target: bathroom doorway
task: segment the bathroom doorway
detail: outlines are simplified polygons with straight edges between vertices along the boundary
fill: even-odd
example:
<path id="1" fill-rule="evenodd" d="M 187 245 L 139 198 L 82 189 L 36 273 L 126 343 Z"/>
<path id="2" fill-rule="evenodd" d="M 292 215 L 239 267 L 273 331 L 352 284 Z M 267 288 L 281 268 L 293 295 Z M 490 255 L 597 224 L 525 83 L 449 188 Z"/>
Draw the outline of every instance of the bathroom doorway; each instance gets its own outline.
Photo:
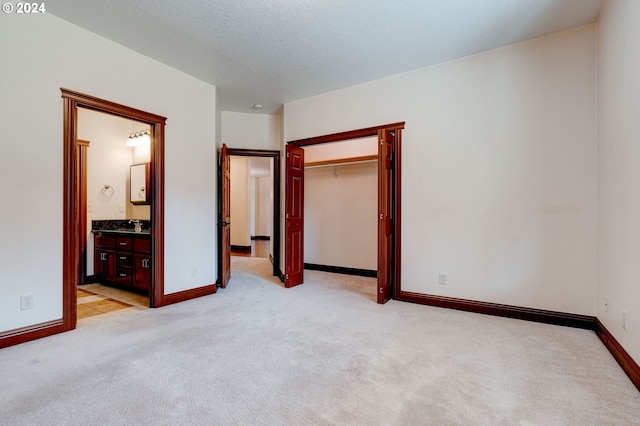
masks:
<path id="1" fill-rule="evenodd" d="M 78 108 L 77 134 L 80 157 L 81 192 L 86 201 L 86 225 L 86 249 L 83 258 L 82 282 L 77 291 L 77 320 L 84 323 L 127 314 L 149 308 L 150 276 L 150 201 L 146 195 L 148 187 L 148 166 L 150 159 L 150 139 L 147 134 L 150 130 L 147 124 L 84 108 Z"/>
<path id="2" fill-rule="evenodd" d="M 86 210 L 87 206 L 86 185 L 86 145 L 78 141 L 78 108 L 105 113 L 149 125 L 150 147 L 149 176 L 150 224 L 149 271 L 151 283 L 149 295 L 149 307 L 157 307 L 166 304 L 164 292 L 164 129 L 166 118 L 153 114 L 63 88 L 61 90 L 64 103 L 64 190 L 63 281 L 63 331 L 75 329 L 77 321 L 77 287 L 82 283 L 84 259 L 87 251 L 87 221 Z"/>

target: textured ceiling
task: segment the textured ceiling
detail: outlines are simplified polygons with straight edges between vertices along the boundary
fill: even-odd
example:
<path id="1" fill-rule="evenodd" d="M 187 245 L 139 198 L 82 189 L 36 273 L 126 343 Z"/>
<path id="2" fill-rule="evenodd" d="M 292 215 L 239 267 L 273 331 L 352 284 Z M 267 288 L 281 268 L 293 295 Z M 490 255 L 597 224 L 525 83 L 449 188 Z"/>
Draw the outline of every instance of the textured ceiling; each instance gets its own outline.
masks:
<path id="1" fill-rule="evenodd" d="M 264 104 L 263 113 L 274 113 L 284 103 L 465 56 L 594 22 L 598 15 L 604 0 L 228 0 L 58 0 L 47 4 L 47 11 L 59 17 L 217 86 L 222 109 L 227 111 L 256 112 L 250 108 L 255 103 Z"/>

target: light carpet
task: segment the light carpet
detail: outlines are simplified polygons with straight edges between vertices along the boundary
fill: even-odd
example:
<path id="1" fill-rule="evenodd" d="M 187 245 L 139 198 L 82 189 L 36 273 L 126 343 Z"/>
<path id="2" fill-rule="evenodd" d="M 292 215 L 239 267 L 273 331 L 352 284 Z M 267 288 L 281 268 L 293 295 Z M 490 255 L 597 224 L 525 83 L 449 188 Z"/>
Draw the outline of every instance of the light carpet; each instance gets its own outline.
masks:
<path id="1" fill-rule="evenodd" d="M 77 330 L 0 350 L 0 423 L 4 425 L 328 425 L 337 424 L 384 425 L 640 425 L 640 394 L 593 332 L 393 301 L 381 306 L 374 303 L 375 280 L 306 270 L 304 285 L 285 290 L 276 278 L 269 277 L 270 265 L 266 259 L 234 258 L 230 286 L 213 295 L 158 309 L 149 309 L 80 326 Z"/>

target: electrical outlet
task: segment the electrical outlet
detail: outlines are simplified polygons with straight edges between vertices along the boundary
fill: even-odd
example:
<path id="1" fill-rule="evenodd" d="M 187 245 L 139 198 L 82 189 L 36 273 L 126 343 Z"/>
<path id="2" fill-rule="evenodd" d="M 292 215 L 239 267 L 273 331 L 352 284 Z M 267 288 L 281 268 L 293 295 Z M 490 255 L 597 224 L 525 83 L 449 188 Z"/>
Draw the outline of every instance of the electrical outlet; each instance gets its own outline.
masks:
<path id="1" fill-rule="evenodd" d="M 623 310 L 622 313 L 622 327 L 625 331 L 627 328 L 627 323 L 626 319 L 627 315 L 626 310 Z"/>
<path id="2" fill-rule="evenodd" d="M 439 284 L 444 285 L 448 284 L 447 283 L 447 274 L 439 273 Z"/>
<path id="3" fill-rule="evenodd" d="M 32 309 L 33 307 L 33 295 L 24 295 L 20 296 L 20 308 L 21 310 L 25 310 Z"/>

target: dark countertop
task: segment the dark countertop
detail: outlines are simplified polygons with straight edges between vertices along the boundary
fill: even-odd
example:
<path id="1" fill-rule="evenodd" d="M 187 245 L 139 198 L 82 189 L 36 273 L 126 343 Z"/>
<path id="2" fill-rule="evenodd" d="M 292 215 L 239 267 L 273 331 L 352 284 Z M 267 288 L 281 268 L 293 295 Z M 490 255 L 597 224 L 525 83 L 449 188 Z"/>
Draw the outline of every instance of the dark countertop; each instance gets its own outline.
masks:
<path id="1" fill-rule="evenodd" d="M 140 232 L 135 232 L 135 231 L 131 229 L 119 230 L 111 229 L 105 230 L 97 229 L 93 229 L 91 232 L 95 234 L 98 233 L 110 234 L 127 235 L 150 235 L 150 230 L 148 229 L 144 229 Z"/>
<path id="2" fill-rule="evenodd" d="M 92 234 L 100 233 L 126 235 L 150 235 L 151 224 L 149 220 L 137 219 L 113 219 L 111 220 L 92 220 Z M 135 232 L 134 229 L 135 228 L 134 221 L 139 221 L 142 228 L 142 232 Z"/>

